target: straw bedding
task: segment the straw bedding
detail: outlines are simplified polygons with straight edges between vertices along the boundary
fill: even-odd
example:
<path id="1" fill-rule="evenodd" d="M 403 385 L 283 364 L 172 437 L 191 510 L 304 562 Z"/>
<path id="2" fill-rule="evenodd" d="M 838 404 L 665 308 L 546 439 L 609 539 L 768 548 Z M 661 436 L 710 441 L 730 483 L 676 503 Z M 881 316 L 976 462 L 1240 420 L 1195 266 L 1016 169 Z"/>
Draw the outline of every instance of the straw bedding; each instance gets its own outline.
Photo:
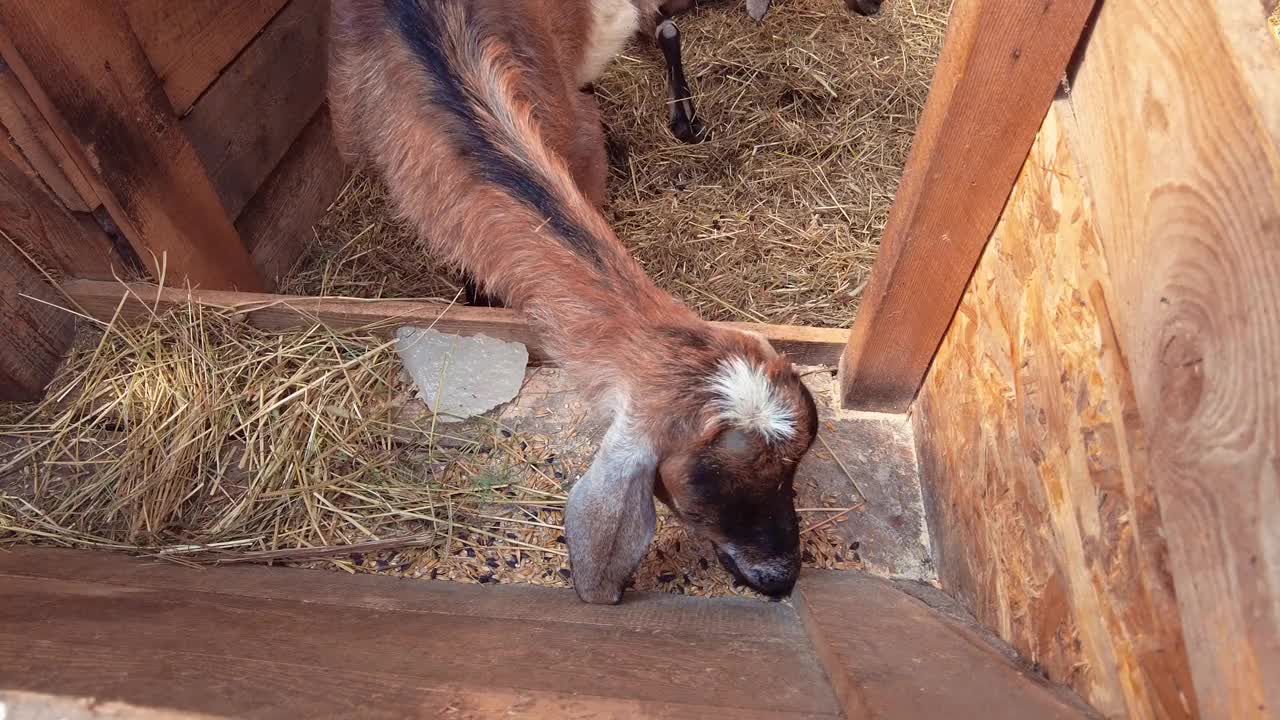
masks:
<path id="1" fill-rule="evenodd" d="M 130 551 L 185 562 L 283 562 L 481 583 L 518 581 L 566 587 L 570 581 L 561 522 L 567 487 L 588 468 L 596 437 L 586 408 L 577 402 L 558 408 L 536 405 L 525 420 L 513 414 L 477 418 L 464 424 L 440 425 L 418 400 L 383 332 L 264 331 L 225 311 L 189 306 L 128 324 L 119 322 L 85 332 L 44 401 L 35 407 L 8 406 L 0 422 L 0 544 L 29 542 Z M 653 552 L 637 576 L 636 587 L 706 595 L 748 594 L 717 567 L 710 550 L 663 514 Z M 805 557 L 810 566 L 851 569 L 859 563 L 829 522 L 837 511 L 815 508 L 806 510 Z M 525 393 L 539 374 L 552 371 L 532 369 Z M 537 422 L 554 413 L 558 425 Z"/>
<path id="2" fill-rule="evenodd" d="M 615 230 L 661 286 L 698 309 L 708 319 L 845 327 L 854 315 L 928 89 L 945 25 L 950 0 L 891 0 L 878 18 L 850 16 L 838 0 L 776 1 L 764 24 L 757 27 L 736 0 L 715 4 L 680 19 L 686 62 L 699 113 L 714 134 L 708 142 L 690 147 L 673 140 L 666 127 L 665 82 L 660 55 L 653 48 L 635 45 L 616 61 L 596 89 L 610 139 L 612 169 L 608 215 Z M 381 185 L 369 177 L 355 177 L 318 230 L 314 248 L 284 284 L 288 293 L 454 298 L 458 282 L 421 251 L 413 234 L 391 218 Z"/>
<path id="3" fill-rule="evenodd" d="M 560 520 L 567 486 L 587 468 L 593 447 L 587 429 L 510 422 L 502 415 L 440 426 L 413 396 L 383 329 L 278 333 L 254 328 L 228 312 L 192 307 L 153 314 L 140 324 L 96 324 L 83 328 L 78 345 L 41 405 L 0 407 L 0 544 L 27 542 L 126 550 L 188 562 L 279 562 L 483 583 L 519 581 L 560 586 L 571 584 Z M 777 1 L 764 27 L 754 26 L 736 2 L 712 6 L 680 21 L 699 108 L 715 136 L 700 146 L 681 146 L 666 133 L 661 60 L 649 49 L 630 50 L 597 88 L 611 137 L 612 189 L 609 213 L 613 226 L 660 284 L 713 319 L 845 326 L 852 317 L 910 142 L 945 24 L 948 0 L 894 0 L 879 19 L 848 17 L 837 0 Z M 422 252 L 408 230 L 390 219 L 383 190 L 369 177 L 354 177 L 316 232 L 316 245 L 280 288 L 286 293 L 456 298 L 459 285 Z M 704 595 L 740 594 L 706 547 L 660 513 L 658 536 L 636 579 L 636 587 Z M 801 495 L 805 565 L 856 569 L 859 557 L 833 529 L 852 509 Z"/>

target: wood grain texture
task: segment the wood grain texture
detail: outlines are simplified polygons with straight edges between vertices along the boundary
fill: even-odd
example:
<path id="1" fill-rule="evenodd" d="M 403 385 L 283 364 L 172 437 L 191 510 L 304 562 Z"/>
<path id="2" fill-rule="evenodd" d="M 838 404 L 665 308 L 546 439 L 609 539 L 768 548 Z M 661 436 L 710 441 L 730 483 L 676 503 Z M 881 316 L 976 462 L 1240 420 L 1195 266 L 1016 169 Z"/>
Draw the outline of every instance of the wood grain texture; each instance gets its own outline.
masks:
<path id="1" fill-rule="evenodd" d="M 130 29 L 122 8 L 115 3 L 84 3 L 71 0 L 49 0 L 45 2 L 0 3 L 0 51 L 72 157 L 90 179 L 110 215 L 154 274 L 164 265 L 168 280 L 222 288 L 260 289 L 263 285 L 198 159 L 171 110 L 159 82 Z"/>
<path id="2" fill-rule="evenodd" d="M 234 61 L 184 117 L 181 124 L 211 179 L 229 217 L 237 217 L 324 102 L 326 77 L 325 23 L 328 13 L 327 2 L 320 0 L 295 0 L 287 5 Z"/>
<path id="3" fill-rule="evenodd" d="M 764 631 L 785 611 L 794 627 L 800 622 L 790 610 L 754 603 L 766 625 L 757 627 L 748 612 L 752 603 L 737 603 L 736 634 L 709 635 L 700 624 L 718 612 L 719 602 L 670 597 L 663 615 L 676 624 L 664 631 L 608 623 L 608 607 L 595 614 L 605 622 L 586 623 L 563 617 L 576 602 L 571 592 L 526 586 L 502 588 L 506 601 L 489 607 L 520 606 L 519 596 L 552 596 L 522 604 L 532 615 L 519 621 L 483 615 L 461 597 L 437 601 L 436 591 L 448 589 L 480 601 L 492 588 L 306 571 L 255 569 L 262 575 L 279 574 L 278 594 L 288 594 L 286 580 L 308 572 L 327 583 L 320 600 L 248 597 L 219 590 L 183 588 L 180 572 L 207 587 L 235 569 L 180 570 L 162 590 L 138 586 L 126 580 L 99 582 L 4 574 L 0 587 L 0 650 L 7 685 L 26 691 L 72 693 L 137 704 L 241 717 L 440 717 L 493 717 L 512 712 L 529 717 L 708 717 L 787 718 L 839 716 L 834 698 L 810 649 L 803 644 L 767 637 Z M 368 597 L 369 589 L 400 600 L 396 607 L 348 604 L 346 586 L 359 579 L 355 597 Z"/>
<path id="4" fill-rule="evenodd" d="M 0 59 L 0 125 L 46 185 L 67 209 L 77 212 L 89 212 L 100 205 L 96 192 L 67 152 L 16 76 L 4 61 Z"/>
<path id="5" fill-rule="evenodd" d="M 196 100 L 276 14 L 287 0 L 120 0 L 128 19 L 176 114 L 184 115 Z"/>
<path id="6" fill-rule="evenodd" d="M 1107 301 L 1111 281 L 1085 189 L 1056 108 L 1048 116 L 934 363 L 913 411 L 921 471 L 940 580 L 944 588 L 1053 680 L 1065 681 L 1108 717 L 1161 718 L 1194 717 L 1196 705 L 1164 538 L 1172 535 L 1155 492 L 1148 425 L 1140 415 L 1126 358 L 1111 327 L 1123 308 Z"/>
<path id="7" fill-rule="evenodd" d="M 263 276 L 272 284 L 291 270 L 314 238 L 312 227 L 322 217 L 341 190 L 349 173 L 333 140 L 332 125 L 327 109 L 322 107 L 295 141 L 292 148 L 259 189 L 236 222 L 237 229 L 249 248 L 253 262 Z"/>
<path id="8" fill-rule="evenodd" d="M 107 235 L 88 218 L 71 214 L 38 178 L 34 178 L 17 164 L 22 160 L 0 152 L 0 229 L 6 237 L 0 236 L 0 242 L 17 244 L 46 270 L 58 276 L 105 279 L 112 277 L 112 266 L 122 273 L 124 267 Z M 11 147 L 7 139 L 0 138 L 0 145 Z"/>
<path id="9" fill-rule="evenodd" d="M 0 401 L 27 401 L 37 399 L 54 373 L 74 335 L 73 316 L 44 303 L 64 303 L 60 296 L 10 242 L 0 238 Z"/>
<path id="10" fill-rule="evenodd" d="M 915 597 L 904 593 L 888 581 L 855 573 L 806 570 L 799 583 L 795 601 L 848 718 L 980 718 L 1007 720 L 1094 717 L 1093 711 L 1060 687 L 1052 686 L 1000 651 L 976 626 L 947 618 Z"/>
<path id="11" fill-rule="evenodd" d="M 1280 227 L 1280 46 L 1265 41 L 1265 2 L 1150 0 L 1104 3 L 1075 81 L 1072 101 L 1078 150 L 1096 209 L 1096 222 L 1112 280 L 1106 293 L 1118 339 L 1132 371 L 1137 408 L 1147 427 L 1151 463 L 1200 713 L 1206 717 L 1280 717 L 1280 511 Z"/>
<path id="12" fill-rule="evenodd" d="M 161 289 L 146 283 L 123 284 L 97 281 L 68 281 L 62 288 L 93 316 L 109 321 L 126 293 L 131 297 L 120 313 L 125 320 L 147 311 L 145 305 L 157 302 L 161 306 L 192 301 L 241 311 L 254 325 L 274 329 L 305 328 L 319 323 L 332 328 L 374 328 L 389 333 L 399 325 L 411 323 L 422 325 L 432 324 L 437 331 L 465 335 L 484 334 L 497 339 L 516 341 L 528 345 L 532 360 L 546 359 L 539 351 L 539 343 L 522 317 L 508 309 L 453 305 L 432 301 L 290 296 L 220 291 Z M 844 330 L 743 323 L 716 323 L 720 325 L 759 332 L 795 363 L 806 365 L 834 365 L 843 346 Z"/>
<path id="13" fill-rule="evenodd" d="M 841 365 L 846 408 L 904 413 L 916 394 L 963 293 L 971 273 L 998 218 L 1093 7 L 1095 0 L 957 0 L 953 7 L 944 46 L 917 133 Z"/>

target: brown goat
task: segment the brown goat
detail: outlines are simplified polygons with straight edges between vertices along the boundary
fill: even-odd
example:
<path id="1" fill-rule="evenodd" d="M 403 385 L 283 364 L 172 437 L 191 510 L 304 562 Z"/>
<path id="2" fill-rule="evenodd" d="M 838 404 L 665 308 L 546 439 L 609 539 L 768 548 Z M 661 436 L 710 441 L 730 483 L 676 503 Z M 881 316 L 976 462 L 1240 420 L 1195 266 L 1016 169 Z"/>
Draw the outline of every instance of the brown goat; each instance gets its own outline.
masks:
<path id="1" fill-rule="evenodd" d="M 575 590 L 585 602 L 616 603 L 655 531 L 654 495 L 664 501 L 684 523 L 713 542 L 724 565 L 747 585 L 772 596 L 790 593 L 799 571 L 799 538 L 792 488 L 795 467 L 814 440 L 817 426 L 815 403 L 791 366 L 759 335 L 713 326 L 654 285 L 611 230 L 601 213 L 605 160 L 598 117 L 591 97 L 579 90 L 635 30 L 615 18 L 631 0 L 333 0 L 330 103 L 340 146 L 381 173 L 400 212 L 417 229 L 429 250 L 475 278 L 483 290 L 524 313 L 546 352 L 573 374 L 612 422 L 589 471 L 572 487 L 565 516 Z"/>

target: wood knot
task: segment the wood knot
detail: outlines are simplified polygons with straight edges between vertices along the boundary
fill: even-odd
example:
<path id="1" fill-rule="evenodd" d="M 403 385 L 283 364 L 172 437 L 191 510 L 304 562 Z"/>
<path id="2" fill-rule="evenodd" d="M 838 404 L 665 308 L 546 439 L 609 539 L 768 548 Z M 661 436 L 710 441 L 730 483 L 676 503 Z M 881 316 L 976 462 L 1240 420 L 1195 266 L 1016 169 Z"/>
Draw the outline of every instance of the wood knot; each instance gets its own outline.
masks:
<path id="1" fill-rule="evenodd" d="M 1180 422 L 1188 420 L 1199 407 L 1204 392 L 1203 354 L 1194 337 L 1186 334 L 1175 334 L 1168 337 L 1162 345 L 1160 357 L 1161 371 L 1161 390 L 1163 410 L 1172 419 Z"/>

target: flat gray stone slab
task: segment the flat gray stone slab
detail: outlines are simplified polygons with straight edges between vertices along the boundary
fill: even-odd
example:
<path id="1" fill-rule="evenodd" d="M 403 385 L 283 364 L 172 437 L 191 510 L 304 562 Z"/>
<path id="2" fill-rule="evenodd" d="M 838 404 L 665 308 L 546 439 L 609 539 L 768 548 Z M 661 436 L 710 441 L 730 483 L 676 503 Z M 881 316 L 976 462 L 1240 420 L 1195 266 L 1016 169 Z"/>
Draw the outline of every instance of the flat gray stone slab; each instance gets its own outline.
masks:
<path id="1" fill-rule="evenodd" d="M 442 422 L 458 422 L 483 413 L 513 399 L 522 387 L 528 362 L 528 350 L 523 344 L 498 340 L 483 335 L 461 336 L 446 334 L 433 330 L 405 326 L 397 331 L 396 351 L 425 403 Z"/>

